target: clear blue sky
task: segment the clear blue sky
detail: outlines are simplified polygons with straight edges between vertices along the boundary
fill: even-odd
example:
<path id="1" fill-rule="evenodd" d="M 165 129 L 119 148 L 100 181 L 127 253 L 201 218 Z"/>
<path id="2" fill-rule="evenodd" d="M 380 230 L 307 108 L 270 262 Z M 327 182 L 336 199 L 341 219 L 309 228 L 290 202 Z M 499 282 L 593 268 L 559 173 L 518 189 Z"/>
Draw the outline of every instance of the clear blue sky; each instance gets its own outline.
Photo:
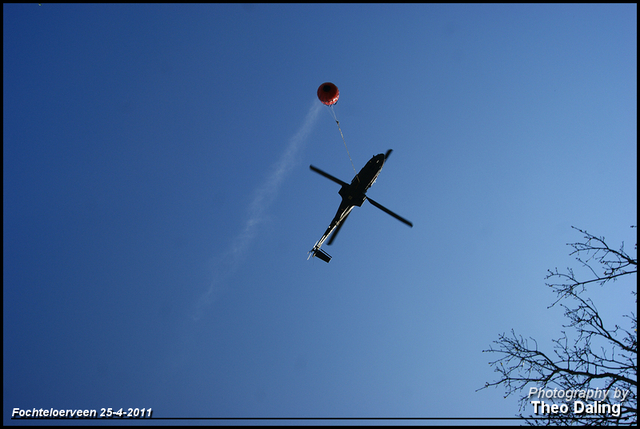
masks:
<path id="1" fill-rule="evenodd" d="M 504 399 L 502 389 L 475 390 L 496 378 L 483 350 L 510 328 L 546 344 L 561 331 L 562 310 L 546 308 L 555 298 L 544 285 L 546 269 L 574 264 L 565 243 L 580 239 L 571 224 L 633 250 L 637 217 L 637 5 L 71 5 L 3 4 L 3 424 L 13 408 L 152 408 L 156 417 L 513 417 L 518 411 L 515 398 Z M 333 261 L 307 260 L 307 252 L 325 231 L 339 204 L 338 185 L 308 170 L 310 163 L 348 182 L 354 173 L 335 122 L 315 96 L 319 84 L 334 81 L 342 93 L 335 110 L 357 169 L 375 154 L 395 149 L 368 195 L 415 223 L 411 229 L 368 204 L 354 210 L 332 246 L 325 246 Z M 629 302 L 629 296 L 606 296 L 611 306 Z"/>

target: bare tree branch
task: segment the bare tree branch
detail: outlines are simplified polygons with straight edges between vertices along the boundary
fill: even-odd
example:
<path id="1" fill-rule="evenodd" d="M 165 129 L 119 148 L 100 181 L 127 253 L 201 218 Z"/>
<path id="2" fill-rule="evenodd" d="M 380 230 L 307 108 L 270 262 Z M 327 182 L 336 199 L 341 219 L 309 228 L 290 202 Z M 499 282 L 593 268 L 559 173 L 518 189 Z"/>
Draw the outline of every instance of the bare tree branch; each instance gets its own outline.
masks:
<path id="1" fill-rule="evenodd" d="M 613 416 L 609 413 L 577 413 L 570 406 L 567 412 L 525 416 L 521 414 L 531 402 L 528 392 L 519 398 L 520 416 L 532 424 L 630 425 L 637 423 L 637 317 L 633 311 L 622 316 L 630 322 L 628 329 L 617 325 L 610 327 L 602 319 L 592 299 L 579 296 L 586 291 L 586 286 L 595 283 L 603 285 L 610 281 L 616 281 L 625 276 L 637 274 L 637 259 L 630 256 L 624 251 L 624 242 L 618 251 L 606 245 L 605 237 L 597 237 L 585 231 L 572 227 L 583 234 L 583 242 L 567 243 L 574 249 L 571 253 L 590 274 L 589 278 L 582 280 L 577 277 L 571 267 L 564 273 L 549 270 L 545 280 L 557 279 L 557 283 L 546 283 L 558 297 L 548 308 L 552 307 L 561 301 L 565 316 L 569 322 L 564 328 L 569 328 L 573 333 L 571 340 L 564 330 L 561 337 L 553 340 L 553 355 L 539 350 L 536 340 L 518 335 L 512 330 L 509 335 L 503 333 L 486 352 L 496 353 L 501 357 L 489 363 L 499 375 L 498 380 L 484 385 L 480 390 L 493 386 L 505 387 L 505 397 L 524 391 L 528 386 L 540 389 L 555 389 L 559 391 L 599 389 L 626 391 L 628 395 L 622 403 L 618 398 L 620 413 Z M 614 398 L 606 397 L 600 403 L 612 405 L 616 403 Z M 635 280 L 632 284 L 632 295 L 637 298 L 637 286 Z"/>

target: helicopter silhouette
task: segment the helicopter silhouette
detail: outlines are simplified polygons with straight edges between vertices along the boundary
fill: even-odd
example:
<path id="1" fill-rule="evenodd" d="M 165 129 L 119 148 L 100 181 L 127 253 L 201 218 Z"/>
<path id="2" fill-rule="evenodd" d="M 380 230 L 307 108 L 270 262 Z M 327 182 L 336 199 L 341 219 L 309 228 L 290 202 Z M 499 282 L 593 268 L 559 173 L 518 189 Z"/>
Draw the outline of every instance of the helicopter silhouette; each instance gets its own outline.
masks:
<path id="1" fill-rule="evenodd" d="M 392 216 L 411 227 L 414 225 L 411 222 L 386 208 L 370 198 L 366 196 L 366 192 L 375 182 L 384 164 L 392 151 L 390 148 L 385 154 L 374 155 L 353 179 L 349 184 L 311 165 L 310 169 L 342 186 L 338 192 L 342 199 L 337 212 L 324 234 L 316 243 L 311 251 L 309 251 L 310 256 L 316 257 L 328 263 L 332 257 L 320 248 L 329 235 L 333 234 L 326 245 L 331 245 L 335 239 L 340 229 L 355 206 L 361 207 L 363 203 L 366 199 L 374 206 Z"/>

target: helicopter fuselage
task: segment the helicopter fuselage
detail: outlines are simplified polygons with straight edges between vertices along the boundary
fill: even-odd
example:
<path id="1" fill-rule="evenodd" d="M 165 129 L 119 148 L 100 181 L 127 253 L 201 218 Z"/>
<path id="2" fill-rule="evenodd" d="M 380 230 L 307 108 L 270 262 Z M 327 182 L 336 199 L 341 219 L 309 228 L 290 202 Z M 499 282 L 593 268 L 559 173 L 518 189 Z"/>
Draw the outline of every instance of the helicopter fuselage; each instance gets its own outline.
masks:
<path id="1" fill-rule="evenodd" d="M 344 184 L 338 192 L 343 199 L 341 205 L 352 206 L 361 206 L 365 200 L 367 191 L 375 182 L 384 164 L 384 154 L 379 154 L 372 157 L 367 163 L 353 179 L 351 183 L 346 186 Z"/>

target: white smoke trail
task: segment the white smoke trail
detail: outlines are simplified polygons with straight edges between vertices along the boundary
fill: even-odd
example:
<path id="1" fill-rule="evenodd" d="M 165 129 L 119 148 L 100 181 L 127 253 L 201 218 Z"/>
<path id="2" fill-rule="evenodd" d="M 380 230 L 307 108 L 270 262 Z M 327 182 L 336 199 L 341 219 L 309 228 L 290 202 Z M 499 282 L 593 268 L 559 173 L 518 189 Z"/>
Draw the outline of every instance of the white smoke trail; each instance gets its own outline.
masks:
<path id="1" fill-rule="evenodd" d="M 229 248 L 220 260 L 221 265 L 217 267 L 219 272 L 214 273 L 214 278 L 209 288 L 198 301 L 194 318 L 199 319 L 205 306 L 212 302 L 223 281 L 236 271 L 244 255 L 257 233 L 259 225 L 264 221 L 265 213 L 276 197 L 280 187 L 287 174 L 294 165 L 297 153 L 311 131 L 319 113 L 322 108 L 321 104 L 315 100 L 306 116 L 302 125 L 295 135 L 290 139 L 287 147 L 279 159 L 275 164 L 264 182 L 254 192 L 254 196 L 248 208 L 248 218 L 242 230 L 234 237 Z"/>

